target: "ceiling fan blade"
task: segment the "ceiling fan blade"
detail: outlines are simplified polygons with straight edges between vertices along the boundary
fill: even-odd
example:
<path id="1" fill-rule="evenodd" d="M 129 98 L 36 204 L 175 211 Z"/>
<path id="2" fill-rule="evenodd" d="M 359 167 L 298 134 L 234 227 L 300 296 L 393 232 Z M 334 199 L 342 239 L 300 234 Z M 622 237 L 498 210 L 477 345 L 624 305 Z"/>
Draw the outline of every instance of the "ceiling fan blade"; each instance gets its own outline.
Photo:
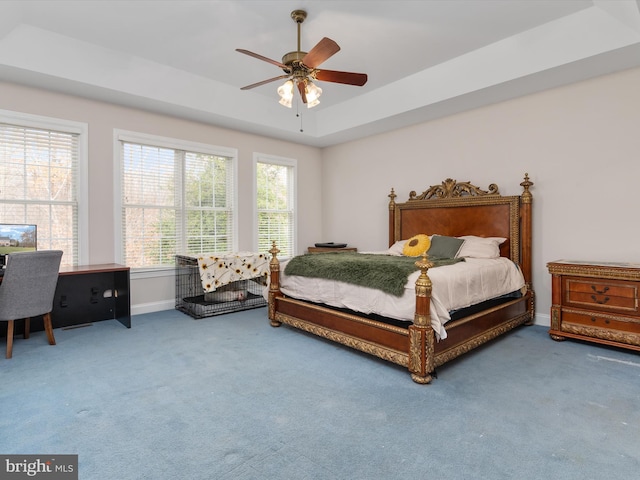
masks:
<path id="1" fill-rule="evenodd" d="M 250 89 L 269 83 L 276 81 L 280 79 L 288 78 L 290 76 L 288 75 L 283 75 L 261 81 L 241 88 L 241 90 L 246 90 Z"/>
<path id="2" fill-rule="evenodd" d="M 247 55 L 264 61 L 272 64 L 288 71 L 290 70 L 290 68 L 282 63 L 268 58 L 253 52 L 243 49 L 236 49 L 236 51 Z"/>
<path id="3" fill-rule="evenodd" d="M 300 95 L 304 104 L 307 104 L 307 100 L 306 95 L 305 86 L 304 82 L 298 82 L 297 84 Z"/>
<path id="4" fill-rule="evenodd" d="M 317 80 L 359 86 L 363 86 L 367 82 L 368 78 L 367 74 L 359 73 L 347 72 L 328 70 L 316 70 L 315 76 Z"/>
<path id="5" fill-rule="evenodd" d="M 302 60 L 302 63 L 306 66 L 311 69 L 315 68 L 339 51 L 341 49 L 336 42 L 326 37 L 325 37 L 309 51 Z"/>

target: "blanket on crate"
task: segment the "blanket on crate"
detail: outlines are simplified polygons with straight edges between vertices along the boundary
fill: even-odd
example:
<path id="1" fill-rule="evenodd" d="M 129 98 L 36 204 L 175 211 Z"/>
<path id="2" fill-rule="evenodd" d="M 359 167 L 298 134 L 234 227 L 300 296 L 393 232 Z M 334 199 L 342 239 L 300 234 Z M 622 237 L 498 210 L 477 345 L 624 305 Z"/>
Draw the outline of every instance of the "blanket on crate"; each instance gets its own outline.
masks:
<path id="1" fill-rule="evenodd" d="M 419 268 L 414 264 L 419 258 L 415 257 L 339 252 L 309 254 L 293 257 L 287 264 L 284 271 L 285 275 L 295 275 L 333 280 L 376 289 L 395 296 L 402 296 L 409 275 Z M 430 258 L 428 258 L 434 267 L 453 264 L 465 260 L 461 258 Z"/>
<path id="2" fill-rule="evenodd" d="M 235 253 L 215 254 L 203 254 L 198 257 L 198 265 L 203 289 L 205 293 L 213 292 L 219 288 L 237 281 L 249 279 L 254 279 L 262 277 L 265 282 L 269 271 L 269 261 L 266 254 L 250 252 L 233 252 Z"/>

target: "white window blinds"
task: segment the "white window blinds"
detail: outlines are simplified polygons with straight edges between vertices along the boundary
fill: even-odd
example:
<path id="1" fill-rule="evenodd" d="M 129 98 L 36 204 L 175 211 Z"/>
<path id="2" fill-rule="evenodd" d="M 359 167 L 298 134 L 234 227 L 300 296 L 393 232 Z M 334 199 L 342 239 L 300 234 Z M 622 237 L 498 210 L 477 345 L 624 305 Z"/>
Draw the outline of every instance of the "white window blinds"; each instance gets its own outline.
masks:
<path id="1" fill-rule="evenodd" d="M 175 266 L 175 254 L 198 255 L 204 253 L 223 253 L 235 250 L 235 157 L 157 145 L 121 141 L 121 222 L 122 262 L 132 268 L 150 268 Z"/>
<path id="2" fill-rule="evenodd" d="M 193 153 L 186 153 L 185 160 L 185 169 L 186 253 L 193 254 L 211 252 L 225 253 L 234 250 L 234 243 L 233 172 L 229 158 Z"/>
<path id="3" fill-rule="evenodd" d="M 37 225 L 37 246 L 38 250 L 57 249 L 64 251 L 62 265 L 78 265 L 78 195 L 79 133 L 60 131 L 2 123 L 0 127 L 0 223 L 21 223 Z"/>
<path id="4" fill-rule="evenodd" d="M 263 156 L 258 156 L 256 163 L 256 184 L 258 252 L 268 252 L 274 240 L 279 251 L 282 258 L 292 257 L 295 253 L 295 180 L 296 176 L 295 167 L 295 161 Z"/>

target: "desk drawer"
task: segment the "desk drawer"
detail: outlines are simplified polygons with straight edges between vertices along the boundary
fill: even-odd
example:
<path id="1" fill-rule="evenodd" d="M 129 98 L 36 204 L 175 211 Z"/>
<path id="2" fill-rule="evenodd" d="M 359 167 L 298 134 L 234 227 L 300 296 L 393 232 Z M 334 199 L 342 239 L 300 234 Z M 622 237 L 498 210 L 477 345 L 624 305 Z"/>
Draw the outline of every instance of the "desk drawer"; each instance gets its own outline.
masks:
<path id="1" fill-rule="evenodd" d="M 574 324 L 603 329 L 609 329 L 623 332 L 627 332 L 640 335 L 640 319 L 631 317 L 624 317 L 609 315 L 593 312 L 563 312 L 562 317 L 562 324 Z"/>
<path id="2" fill-rule="evenodd" d="M 633 314 L 638 313 L 638 283 L 634 282 L 620 282 L 598 279 L 576 278 L 566 278 L 564 287 L 565 297 L 563 303 L 568 306 L 595 308 L 613 312 L 614 311 Z"/>

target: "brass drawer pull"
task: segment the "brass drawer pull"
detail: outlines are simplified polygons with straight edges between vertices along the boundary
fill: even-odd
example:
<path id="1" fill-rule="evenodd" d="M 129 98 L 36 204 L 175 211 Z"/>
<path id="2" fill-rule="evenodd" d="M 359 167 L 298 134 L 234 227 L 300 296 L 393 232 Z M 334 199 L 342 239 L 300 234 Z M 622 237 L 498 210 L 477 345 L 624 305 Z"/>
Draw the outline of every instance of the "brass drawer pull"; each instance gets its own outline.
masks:
<path id="1" fill-rule="evenodd" d="M 596 321 L 597 323 L 597 318 L 595 317 L 590 317 L 590 320 L 595 323 Z M 610 320 L 608 319 L 604 319 L 604 323 L 606 324 L 610 324 Z"/>
<path id="2" fill-rule="evenodd" d="M 602 291 L 600 291 L 598 290 L 595 285 L 592 285 L 591 288 L 594 292 L 598 294 L 602 294 L 606 293 L 609 289 L 608 285 L 607 287 L 606 285 Z"/>
<path id="3" fill-rule="evenodd" d="M 597 299 L 596 295 L 591 295 L 592 300 L 597 303 L 599 304 L 603 304 L 607 303 L 610 299 L 610 297 L 604 297 L 604 299 L 600 300 Z"/>

